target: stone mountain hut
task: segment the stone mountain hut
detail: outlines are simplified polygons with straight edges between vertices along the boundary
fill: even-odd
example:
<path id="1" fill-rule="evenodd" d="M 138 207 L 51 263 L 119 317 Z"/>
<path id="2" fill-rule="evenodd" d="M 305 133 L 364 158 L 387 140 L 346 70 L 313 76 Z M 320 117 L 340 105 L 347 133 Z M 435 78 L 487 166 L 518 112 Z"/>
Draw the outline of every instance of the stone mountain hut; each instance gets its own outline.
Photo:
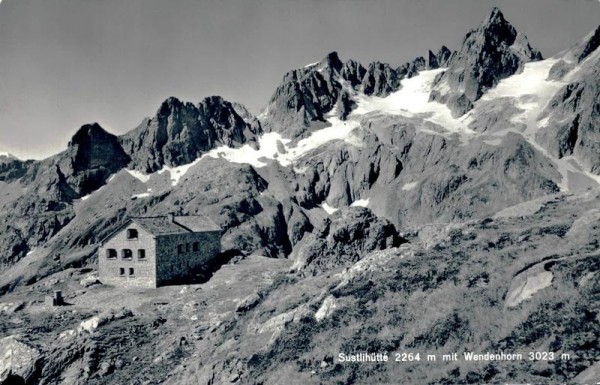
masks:
<path id="1" fill-rule="evenodd" d="M 191 277 L 190 273 L 216 256 L 220 251 L 221 229 L 209 218 L 202 216 L 170 216 L 132 217 L 125 224 L 104 240 L 99 248 L 99 278 L 103 283 L 124 287 L 138 287 L 155 288 L 168 283 L 189 281 Z"/>

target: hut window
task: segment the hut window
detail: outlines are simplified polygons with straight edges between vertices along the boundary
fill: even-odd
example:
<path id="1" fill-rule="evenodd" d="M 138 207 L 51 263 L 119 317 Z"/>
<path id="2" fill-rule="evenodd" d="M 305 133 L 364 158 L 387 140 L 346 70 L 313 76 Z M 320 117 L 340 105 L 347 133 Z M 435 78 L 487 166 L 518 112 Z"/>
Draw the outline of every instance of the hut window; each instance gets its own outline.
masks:
<path id="1" fill-rule="evenodd" d="M 119 270 L 119 274 L 120 276 L 124 276 L 125 274 L 125 270 L 124 268 L 120 268 Z"/>
<path id="2" fill-rule="evenodd" d="M 134 268 L 129 268 L 129 276 L 133 276 L 134 274 Z"/>
<path id="3" fill-rule="evenodd" d="M 199 250 L 199 242 L 194 242 L 193 245 L 193 250 L 194 252 L 198 252 Z"/>
<path id="4" fill-rule="evenodd" d="M 186 252 L 189 252 L 190 250 L 190 244 L 188 243 L 186 243 L 186 247 L 185 248 Z"/>
<path id="5" fill-rule="evenodd" d="M 183 254 L 184 250 L 184 246 L 183 244 L 179 244 L 177 248 L 178 250 L 178 254 Z"/>
<path id="6" fill-rule="evenodd" d="M 122 249 L 122 258 L 125 259 L 132 259 L 132 250 L 130 249 Z"/>
<path id="7" fill-rule="evenodd" d="M 109 259 L 116 259 L 117 257 L 117 250 L 115 249 L 107 249 L 106 253 L 106 257 Z"/>
<path id="8" fill-rule="evenodd" d="M 127 239 L 137 239 L 138 237 L 138 231 L 135 229 L 128 229 L 127 232 Z"/>
<path id="9" fill-rule="evenodd" d="M 145 259 L 146 257 L 145 249 L 139 249 L 138 252 L 138 259 Z"/>

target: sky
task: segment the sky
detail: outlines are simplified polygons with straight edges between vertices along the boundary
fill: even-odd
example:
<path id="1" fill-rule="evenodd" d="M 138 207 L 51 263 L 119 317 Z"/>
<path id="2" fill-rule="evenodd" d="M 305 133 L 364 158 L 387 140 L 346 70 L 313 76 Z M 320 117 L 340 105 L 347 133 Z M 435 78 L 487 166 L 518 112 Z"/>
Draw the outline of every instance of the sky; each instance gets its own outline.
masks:
<path id="1" fill-rule="evenodd" d="M 337 51 L 342 60 L 355 59 L 365 64 L 378 60 L 396 66 L 444 45 L 457 50 L 467 31 L 480 23 L 496 5 L 513 25 L 528 36 L 530 43 L 548 57 L 569 47 L 600 25 L 600 0 L 257 0 L 0 0 L 0 152 L 9 152 L 21 158 L 44 158 L 65 149 L 70 138 L 82 124 L 97 122 L 110 132 L 118 135 L 135 128 L 145 117 L 154 115 L 162 101 L 170 96 L 196 103 L 208 96 L 217 95 L 243 104 L 256 114 L 263 108 L 287 71 L 319 60 L 332 51 Z"/>

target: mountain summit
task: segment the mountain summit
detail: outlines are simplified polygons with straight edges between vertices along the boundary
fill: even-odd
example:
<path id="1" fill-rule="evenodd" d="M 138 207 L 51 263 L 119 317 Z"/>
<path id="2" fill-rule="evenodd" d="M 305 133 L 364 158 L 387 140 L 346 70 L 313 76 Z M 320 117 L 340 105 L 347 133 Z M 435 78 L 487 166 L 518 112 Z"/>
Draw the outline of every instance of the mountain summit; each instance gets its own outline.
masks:
<path id="1" fill-rule="evenodd" d="M 218 96 L 214 96 L 206 98 L 196 105 L 188 102 L 183 102 L 174 97 L 167 98 L 159 108 L 154 117 L 145 119 L 137 128 L 121 137 L 121 142 L 124 149 L 132 158 L 132 168 L 145 172 L 154 172 L 165 166 L 172 167 L 190 163 L 204 153 L 220 145 L 225 145 L 233 147 L 242 145 L 255 140 L 256 136 L 262 132 L 260 124 L 255 118 L 249 118 L 250 114 L 244 107 L 236 103 L 229 102 Z"/>
<path id="2" fill-rule="evenodd" d="M 447 70 L 436 79 L 429 100 L 448 104 L 454 116 L 462 115 L 473 107 L 473 103 L 481 97 L 487 89 L 494 87 L 499 81 L 520 71 L 525 63 L 542 59 L 540 52 L 530 46 L 526 36 L 518 32 L 504 17 L 502 13 L 498 8 L 494 8 L 491 13 L 478 28 L 471 30 L 465 37 L 460 49 L 450 62 Z"/>

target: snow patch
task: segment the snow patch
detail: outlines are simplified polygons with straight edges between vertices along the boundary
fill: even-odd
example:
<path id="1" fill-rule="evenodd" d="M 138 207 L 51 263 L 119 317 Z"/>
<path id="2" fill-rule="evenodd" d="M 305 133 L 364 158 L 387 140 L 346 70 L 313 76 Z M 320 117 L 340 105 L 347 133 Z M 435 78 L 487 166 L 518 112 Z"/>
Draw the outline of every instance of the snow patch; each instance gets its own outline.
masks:
<path id="1" fill-rule="evenodd" d="M 532 298 L 535 293 L 551 285 L 553 277 L 552 273 L 548 271 L 544 271 L 534 275 L 526 275 L 524 282 L 520 285 L 512 290 L 508 295 L 507 302 L 507 307 L 514 307 L 526 300 Z"/>
<path id="2" fill-rule="evenodd" d="M 410 182 L 405 184 L 404 184 L 402 188 L 403 191 L 407 191 L 411 190 L 415 187 L 417 186 L 418 182 Z"/>
<path id="3" fill-rule="evenodd" d="M 169 172 L 172 183 L 171 182 L 172 186 L 176 186 L 181 178 L 187 173 L 189 169 L 198 163 L 205 155 L 188 164 L 183 165 L 174 167 L 164 165 L 162 169 L 156 172 L 159 174 L 163 174 L 165 172 Z"/>
<path id="4" fill-rule="evenodd" d="M 147 183 L 150 178 L 150 175 L 148 175 L 136 170 L 133 170 L 125 169 L 129 174 L 143 183 Z"/>
<path id="5" fill-rule="evenodd" d="M 327 119 L 329 126 L 313 132 L 310 136 L 300 140 L 295 146 L 291 146 L 291 140 L 283 138 L 281 134 L 273 132 L 265 134 L 259 139 L 259 149 L 258 150 L 249 145 L 245 145 L 239 148 L 232 148 L 225 146 L 219 147 L 208 152 L 203 156 L 208 156 L 214 158 L 222 158 L 234 163 L 245 163 L 259 168 L 267 165 L 267 160 L 276 160 L 283 166 L 290 166 L 295 161 L 310 151 L 315 149 L 328 142 L 336 140 L 344 140 L 349 137 L 350 132 L 359 127 L 359 122 L 355 121 L 342 121 L 336 117 L 330 117 Z M 278 146 L 278 141 L 283 147 L 283 151 L 279 151 Z"/>
<path id="6" fill-rule="evenodd" d="M 99 327 L 101 323 L 102 319 L 100 316 L 95 316 L 87 320 L 82 321 L 78 327 L 77 329 L 77 333 L 79 334 L 85 331 L 86 332 L 91 333 Z"/>
<path id="7" fill-rule="evenodd" d="M 401 89 L 384 98 L 369 96 L 362 94 L 357 95 L 358 105 L 351 115 L 363 115 L 374 112 L 378 112 L 395 115 L 401 115 L 409 117 L 413 117 L 419 115 L 425 115 L 425 120 L 439 125 L 451 132 L 457 132 L 463 134 L 473 134 L 474 132 L 467 128 L 468 124 L 470 118 L 466 115 L 459 118 L 453 118 L 450 109 L 444 104 L 436 102 L 429 102 L 429 97 L 432 87 L 434 79 L 438 74 L 444 71 L 444 69 L 421 71 L 417 76 L 408 79 L 404 79 L 401 83 Z"/>
<path id="8" fill-rule="evenodd" d="M 488 145 L 495 146 L 499 146 L 502 142 L 502 140 L 500 139 L 490 139 L 486 140 L 483 140 L 483 144 L 484 143 Z"/>
<path id="9" fill-rule="evenodd" d="M 307 167 L 303 167 L 299 168 L 298 167 L 294 167 L 293 170 L 296 174 L 305 174 L 308 168 Z"/>
<path id="10" fill-rule="evenodd" d="M 266 159 L 280 159 L 280 156 L 286 156 L 283 154 L 279 154 L 277 144 L 279 140 L 283 144 L 284 148 L 291 141 L 288 139 L 283 139 L 279 133 L 272 132 L 263 135 L 259 140 L 259 149 L 257 150 L 248 144 L 238 148 L 231 148 L 226 146 L 222 146 L 212 150 L 203 155 L 203 158 L 207 156 L 217 159 L 221 158 L 234 163 L 238 163 L 249 164 L 258 168 L 267 166 Z"/>
<path id="11" fill-rule="evenodd" d="M 540 128 L 546 127 L 549 123 L 549 116 L 538 121 L 537 126 Z"/>
<path id="12" fill-rule="evenodd" d="M 284 159 L 280 159 L 280 163 L 285 166 L 290 164 L 292 161 L 297 159 L 308 152 L 319 147 L 324 144 L 331 141 L 345 139 L 349 136 L 350 132 L 359 127 L 359 122 L 353 121 L 342 121 L 336 117 L 331 117 L 327 120 L 331 125 L 321 130 L 316 131 L 310 136 L 299 141 L 296 147 L 290 148 Z"/>
<path id="13" fill-rule="evenodd" d="M 350 206 L 353 207 L 367 207 L 369 203 L 370 199 L 371 198 L 366 198 L 368 199 L 360 199 L 353 202 Z"/>
<path id="14" fill-rule="evenodd" d="M 151 194 L 148 192 L 144 192 L 146 193 L 135 194 L 130 197 L 134 198 L 142 198 L 149 197 Z"/>
<path id="15" fill-rule="evenodd" d="M 512 132 L 519 133 L 534 147 L 546 157 L 554 162 L 561 176 L 561 180 L 558 184 L 561 191 L 580 190 L 591 186 L 600 185 L 600 176 L 584 171 L 573 157 L 565 157 L 558 159 L 551 155 L 546 149 L 536 142 L 535 138 L 538 131 L 548 125 L 549 119 L 545 118 L 538 121 L 537 118 L 558 90 L 567 84 L 571 76 L 581 69 L 581 64 L 572 70 L 563 81 L 548 80 L 548 74 L 551 68 L 560 59 L 552 58 L 541 61 L 526 63 L 522 72 L 501 80 L 497 86 L 487 91 L 480 101 L 487 101 L 499 98 L 513 98 L 515 106 L 524 111 L 511 118 L 512 122 L 525 124 L 526 128 L 524 132 L 511 128 L 495 133 L 494 136 L 502 136 Z M 476 113 L 480 107 L 479 100 L 471 113 Z"/>
<path id="16" fill-rule="evenodd" d="M 526 63 L 522 72 L 501 80 L 497 86 L 487 91 L 481 99 L 482 102 L 500 98 L 509 98 L 514 99 L 514 106 L 524 111 L 512 117 L 510 122 L 517 123 L 522 123 L 527 125 L 526 136 L 533 136 L 540 126 L 535 121 L 540 112 L 546 105 L 553 95 L 566 83 L 562 81 L 558 81 L 548 80 L 549 71 L 559 59 L 548 59 L 541 61 Z M 476 110 L 478 105 L 476 101 L 475 108 Z"/>
<path id="17" fill-rule="evenodd" d="M 550 200 L 546 197 L 544 197 L 528 201 L 512 206 L 506 208 L 498 212 L 494 216 L 494 218 L 520 218 L 533 215 L 540 211 Z"/>
<path id="18" fill-rule="evenodd" d="M 257 117 L 258 121 L 259 120 L 263 119 L 267 117 L 269 113 L 271 104 L 269 104 Z"/>
<path id="19" fill-rule="evenodd" d="M 85 200 L 89 199 L 92 194 L 88 194 L 86 195 L 81 197 L 80 199 L 81 201 L 85 201 Z"/>
<path id="20" fill-rule="evenodd" d="M 323 302 L 321 306 L 315 314 L 315 320 L 320 321 L 324 319 L 329 317 L 338 307 L 338 305 L 336 299 L 332 296 L 328 296 Z"/>
<path id="21" fill-rule="evenodd" d="M 76 331 L 72 329 L 67 329 L 69 330 L 64 331 L 59 334 L 59 339 L 66 339 L 72 337 L 76 334 Z"/>
<path id="22" fill-rule="evenodd" d="M 321 205 L 321 206 L 328 214 L 332 214 L 339 210 L 338 208 L 333 208 L 335 207 L 329 206 L 326 202 Z"/>

